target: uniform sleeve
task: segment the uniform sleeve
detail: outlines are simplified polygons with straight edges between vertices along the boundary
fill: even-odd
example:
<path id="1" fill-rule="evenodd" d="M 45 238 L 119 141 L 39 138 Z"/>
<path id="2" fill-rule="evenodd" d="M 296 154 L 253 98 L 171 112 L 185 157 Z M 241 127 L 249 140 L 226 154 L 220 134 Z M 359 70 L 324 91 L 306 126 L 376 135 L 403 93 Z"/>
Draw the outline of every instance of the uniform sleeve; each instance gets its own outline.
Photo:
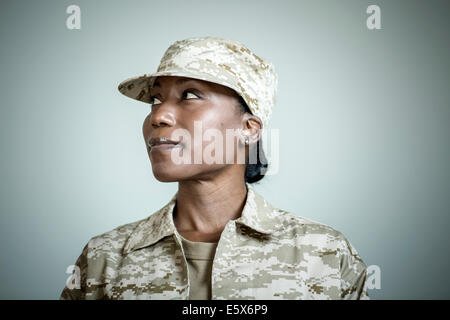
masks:
<path id="1" fill-rule="evenodd" d="M 86 284 L 88 261 L 88 244 L 86 244 L 82 251 L 81 255 L 80 255 L 75 264 L 77 270 L 79 270 L 79 273 L 75 272 L 73 276 L 75 277 L 79 277 L 79 283 L 75 280 L 75 284 L 72 289 L 66 285 L 63 290 L 60 296 L 60 300 L 84 300 L 86 296 Z"/>
<path id="2" fill-rule="evenodd" d="M 345 245 L 340 258 L 341 276 L 341 300 L 369 300 L 366 283 L 367 279 L 367 268 L 365 264 L 358 254 L 356 250 L 347 239 L 344 238 Z"/>

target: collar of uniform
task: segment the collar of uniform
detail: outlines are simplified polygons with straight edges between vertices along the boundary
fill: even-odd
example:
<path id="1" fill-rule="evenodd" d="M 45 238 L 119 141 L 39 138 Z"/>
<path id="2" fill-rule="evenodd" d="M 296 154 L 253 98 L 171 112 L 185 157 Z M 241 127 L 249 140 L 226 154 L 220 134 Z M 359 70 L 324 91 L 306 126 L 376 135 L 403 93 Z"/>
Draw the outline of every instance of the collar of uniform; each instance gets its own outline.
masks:
<path id="1" fill-rule="evenodd" d="M 123 250 L 125 254 L 130 252 L 153 244 L 165 237 L 176 233 L 176 228 L 173 221 L 173 210 L 175 206 L 178 192 L 177 191 L 170 201 L 162 208 L 157 211 L 149 217 L 138 224 L 129 237 Z"/>
<path id="2" fill-rule="evenodd" d="M 173 210 L 175 206 L 178 192 L 177 191 L 170 201 L 166 205 L 146 219 L 139 223 L 129 237 L 125 245 L 124 250 L 125 254 L 138 249 L 149 246 L 157 242 L 163 238 L 177 233 L 173 220 Z M 246 183 L 248 192 L 245 204 L 241 216 L 235 222 L 246 226 L 260 233 L 266 234 L 270 234 L 275 231 L 277 223 L 277 219 L 276 211 L 261 195 L 256 192 L 250 184 Z"/>
<path id="3" fill-rule="evenodd" d="M 277 218 L 277 213 L 274 207 L 268 202 L 258 193 L 254 189 L 251 185 L 247 183 L 247 195 L 246 202 L 243 209 L 241 216 L 236 221 L 236 223 L 242 224 L 260 233 L 266 234 L 270 234 L 274 232 L 277 228 L 278 219 Z"/>

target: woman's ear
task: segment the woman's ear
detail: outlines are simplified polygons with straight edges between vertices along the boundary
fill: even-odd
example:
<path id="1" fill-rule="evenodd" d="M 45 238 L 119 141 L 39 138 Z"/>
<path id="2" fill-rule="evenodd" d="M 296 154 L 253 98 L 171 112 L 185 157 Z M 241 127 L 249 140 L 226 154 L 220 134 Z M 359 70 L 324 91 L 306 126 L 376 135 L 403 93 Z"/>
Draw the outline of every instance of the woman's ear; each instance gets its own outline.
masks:
<path id="1" fill-rule="evenodd" d="M 243 118 L 243 126 L 242 135 L 244 135 L 244 141 L 247 136 L 248 139 L 248 144 L 252 144 L 257 142 L 261 138 L 262 126 L 262 122 L 259 118 L 259 117 L 246 113 Z"/>

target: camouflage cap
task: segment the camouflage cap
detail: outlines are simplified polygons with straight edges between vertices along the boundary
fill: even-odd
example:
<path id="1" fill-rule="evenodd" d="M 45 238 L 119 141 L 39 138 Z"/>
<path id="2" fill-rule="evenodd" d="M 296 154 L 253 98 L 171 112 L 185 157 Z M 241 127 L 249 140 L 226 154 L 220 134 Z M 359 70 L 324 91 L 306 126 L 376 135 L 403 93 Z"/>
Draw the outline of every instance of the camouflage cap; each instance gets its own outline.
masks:
<path id="1" fill-rule="evenodd" d="M 275 102 L 278 80 L 278 76 L 272 63 L 259 57 L 253 53 L 241 43 L 234 40 L 207 36 L 209 37 L 194 37 L 174 42 L 166 51 L 160 62 L 157 72 L 127 79 L 119 84 L 118 88 L 121 93 L 134 99 L 148 103 L 150 102 L 149 92 L 157 76 L 181 76 L 203 80 L 223 85 L 235 90 L 245 101 L 253 115 L 258 116 L 263 123 L 263 129 L 267 126 Z"/>

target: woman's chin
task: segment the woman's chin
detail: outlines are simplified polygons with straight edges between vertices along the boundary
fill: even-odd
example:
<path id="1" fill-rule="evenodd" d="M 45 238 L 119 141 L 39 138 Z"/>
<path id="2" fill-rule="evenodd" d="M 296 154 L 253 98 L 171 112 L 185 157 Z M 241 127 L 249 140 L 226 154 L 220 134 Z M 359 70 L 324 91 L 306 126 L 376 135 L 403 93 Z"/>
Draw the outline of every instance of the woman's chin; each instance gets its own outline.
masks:
<path id="1" fill-rule="evenodd" d="M 173 170 L 153 169 L 153 172 L 154 176 L 158 181 L 163 182 L 174 182 L 179 181 L 182 177 Z"/>

